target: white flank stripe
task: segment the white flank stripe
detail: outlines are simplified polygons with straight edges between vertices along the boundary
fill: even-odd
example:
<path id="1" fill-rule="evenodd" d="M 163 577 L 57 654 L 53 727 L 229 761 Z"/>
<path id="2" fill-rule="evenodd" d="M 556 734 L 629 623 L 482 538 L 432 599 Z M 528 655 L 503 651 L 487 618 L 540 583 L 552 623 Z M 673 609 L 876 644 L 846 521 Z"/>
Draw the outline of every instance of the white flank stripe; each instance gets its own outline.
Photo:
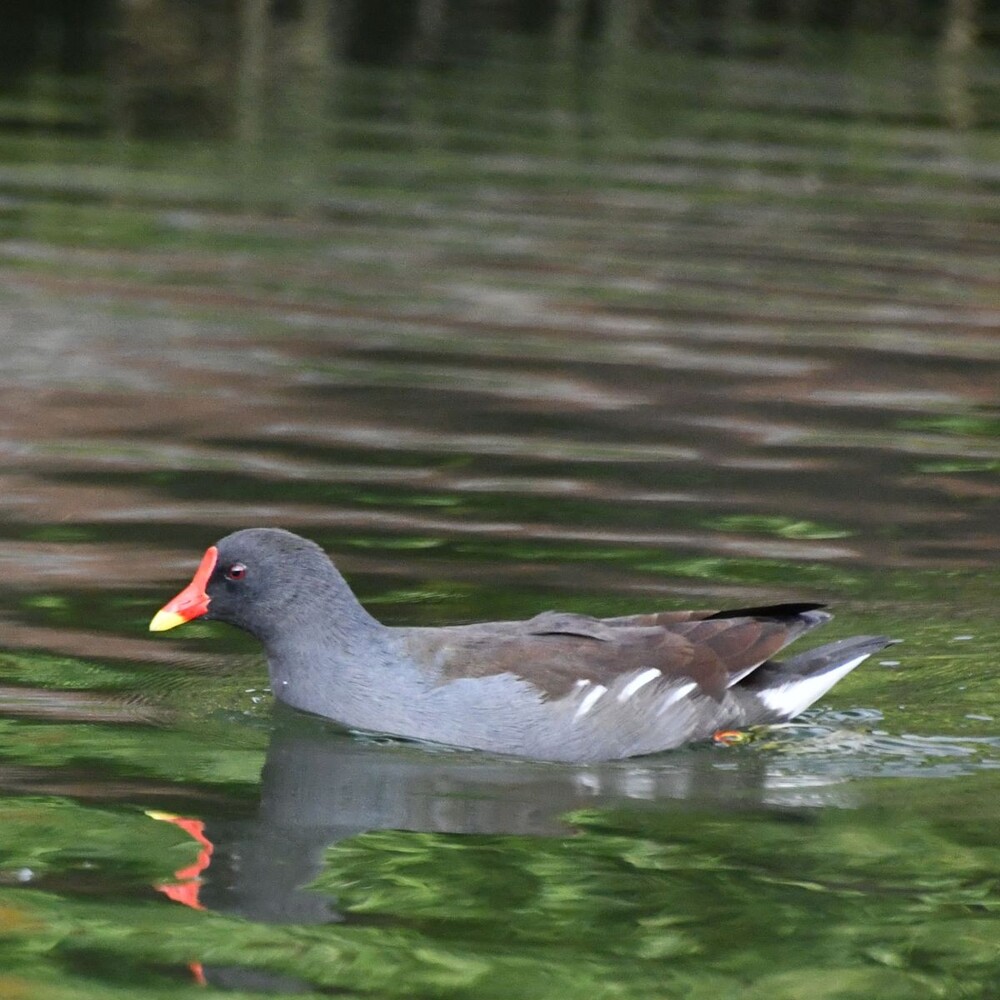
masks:
<path id="1" fill-rule="evenodd" d="M 598 684 L 584 697 L 574 717 L 574 722 L 589 712 L 598 699 L 607 691 L 606 687 Z"/>
<path id="2" fill-rule="evenodd" d="M 697 682 L 689 682 L 669 692 L 665 697 L 657 713 L 657 716 L 662 715 L 669 707 L 685 697 L 693 691 L 697 686 Z"/>
<path id="3" fill-rule="evenodd" d="M 767 708 L 788 718 L 793 718 L 802 712 L 817 700 L 842 678 L 872 654 L 867 653 L 848 661 L 836 668 L 822 673 L 760 692 L 758 696 Z"/>
<path id="4" fill-rule="evenodd" d="M 622 703 L 661 674 L 661 670 L 655 668 L 651 668 L 644 671 L 630 681 L 618 694 L 617 700 Z"/>

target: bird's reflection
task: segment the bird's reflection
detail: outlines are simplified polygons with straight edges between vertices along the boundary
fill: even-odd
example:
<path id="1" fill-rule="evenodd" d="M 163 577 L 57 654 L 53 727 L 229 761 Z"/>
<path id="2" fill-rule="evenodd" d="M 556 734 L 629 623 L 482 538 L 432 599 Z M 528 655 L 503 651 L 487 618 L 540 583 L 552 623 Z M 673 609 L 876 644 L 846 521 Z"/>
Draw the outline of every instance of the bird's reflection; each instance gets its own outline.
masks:
<path id="1" fill-rule="evenodd" d="M 648 758 L 585 766 L 542 763 L 351 736 L 321 721 L 278 708 L 262 775 L 259 809 L 253 820 L 207 820 L 203 830 L 213 846 L 198 895 L 201 907 L 268 923 L 316 923 L 339 919 L 333 900 L 304 889 L 322 869 L 324 850 L 333 843 L 367 831 L 386 829 L 454 834 L 502 834 L 545 837 L 570 835 L 574 830 L 567 814 L 576 809 L 655 804 L 656 808 L 746 808 L 777 803 L 770 789 L 764 755 L 701 747 Z"/>
<path id="2" fill-rule="evenodd" d="M 197 873 L 198 890 L 190 905 L 266 923 L 316 924 L 344 920 L 335 898 L 308 888 L 322 869 L 329 845 L 364 832 L 385 829 L 453 834 L 502 834 L 545 837 L 573 835 L 571 812 L 579 808 L 736 809 L 799 803 L 770 788 L 765 755 L 702 747 L 642 759 L 584 766 L 532 762 L 360 737 L 338 731 L 328 723 L 277 707 L 262 777 L 259 807 L 254 819 L 207 819 L 199 828 L 212 849 L 201 853 L 206 867 Z M 201 970 L 197 972 L 215 985 L 261 988 L 268 976 L 252 969 Z M 193 897 L 175 889 L 170 896 L 185 902 Z M 186 829 L 192 820 L 172 818 Z"/>

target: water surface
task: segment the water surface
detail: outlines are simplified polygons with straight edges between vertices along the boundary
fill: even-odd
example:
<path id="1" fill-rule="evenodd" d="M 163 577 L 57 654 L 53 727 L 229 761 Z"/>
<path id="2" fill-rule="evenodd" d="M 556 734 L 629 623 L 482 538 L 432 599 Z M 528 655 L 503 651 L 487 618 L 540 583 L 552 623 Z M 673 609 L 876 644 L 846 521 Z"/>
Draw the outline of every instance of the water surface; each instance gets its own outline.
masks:
<path id="1" fill-rule="evenodd" d="M 657 73 L 590 89 L 581 108 L 515 56 L 439 78 L 348 69 L 335 146 L 316 159 L 279 140 L 249 158 L 223 144 L 3 135 L 0 183 L 0 453 L 0 994 L 44 999 L 202 994 L 594 998 L 989 997 L 1000 992 L 997 825 L 1000 821 L 1000 636 L 996 614 L 1000 449 L 996 123 L 954 132 L 929 107 L 918 58 L 867 68 L 672 56 Z M 354 736 L 273 706 L 255 644 L 223 626 L 194 623 L 166 637 L 146 633 L 150 614 L 186 581 L 205 547 L 237 526 L 280 524 L 323 543 L 371 610 L 390 624 L 438 624 L 534 614 L 551 607 L 604 615 L 659 608 L 816 599 L 836 606 L 824 639 L 879 631 L 905 640 L 864 665 L 799 722 L 731 748 L 705 747 L 587 768 L 536 764 Z M 1000 76 L 984 63 L 974 84 L 994 108 Z"/>

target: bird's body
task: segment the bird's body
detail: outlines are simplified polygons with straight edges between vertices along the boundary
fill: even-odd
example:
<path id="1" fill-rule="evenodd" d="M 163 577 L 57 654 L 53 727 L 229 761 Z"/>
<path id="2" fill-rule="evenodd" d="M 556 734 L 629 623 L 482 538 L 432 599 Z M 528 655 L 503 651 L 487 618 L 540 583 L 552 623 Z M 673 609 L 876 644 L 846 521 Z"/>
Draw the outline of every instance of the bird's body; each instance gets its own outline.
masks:
<path id="1" fill-rule="evenodd" d="M 313 543 L 280 529 L 248 529 L 229 535 L 208 551 L 191 585 L 161 611 L 150 626 L 158 631 L 199 615 L 235 624 L 257 637 L 265 647 L 273 695 L 295 708 L 331 718 L 350 728 L 487 751 L 548 760 L 591 761 L 654 753 L 710 736 L 719 729 L 785 721 L 800 713 L 870 654 L 890 643 L 885 637 L 857 637 L 836 642 L 778 664 L 770 658 L 796 637 L 831 618 L 814 604 L 790 604 L 723 612 L 703 611 L 667 612 L 603 619 L 548 611 L 528 620 L 425 628 L 385 627 L 364 610 L 325 553 Z"/>

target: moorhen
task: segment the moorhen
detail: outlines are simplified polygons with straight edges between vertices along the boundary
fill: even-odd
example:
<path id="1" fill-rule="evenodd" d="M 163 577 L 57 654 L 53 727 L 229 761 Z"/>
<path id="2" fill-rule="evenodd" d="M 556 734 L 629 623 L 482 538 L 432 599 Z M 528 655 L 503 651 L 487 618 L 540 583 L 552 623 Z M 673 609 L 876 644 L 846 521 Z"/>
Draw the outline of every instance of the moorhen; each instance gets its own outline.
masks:
<path id="1" fill-rule="evenodd" d="M 778 663 L 770 658 L 795 638 L 832 617 L 814 604 L 797 603 L 723 611 L 671 611 L 601 619 L 549 610 L 528 620 L 435 627 L 386 627 L 368 614 L 319 545 L 282 529 L 260 528 L 233 532 L 207 550 L 190 584 L 152 618 L 150 631 L 164 631 L 199 616 L 232 624 L 254 635 L 265 647 L 273 695 L 297 709 L 330 718 L 352 729 L 530 758 L 582 762 L 649 754 L 710 737 L 719 730 L 786 721 L 798 715 L 865 659 L 894 641 L 882 636 L 857 636 L 828 644 Z"/>

